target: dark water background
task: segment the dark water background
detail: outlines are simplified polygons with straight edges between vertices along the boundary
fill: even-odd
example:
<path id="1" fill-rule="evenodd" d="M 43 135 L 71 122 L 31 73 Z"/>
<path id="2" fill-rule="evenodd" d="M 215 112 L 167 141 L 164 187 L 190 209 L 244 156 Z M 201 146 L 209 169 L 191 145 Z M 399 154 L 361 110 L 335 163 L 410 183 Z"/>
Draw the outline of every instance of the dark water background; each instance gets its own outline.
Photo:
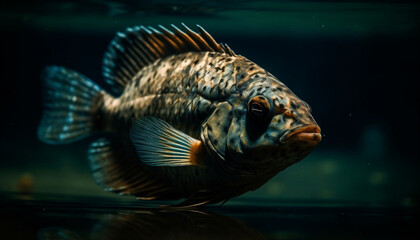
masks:
<path id="1" fill-rule="evenodd" d="M 36 131 L 41 115 L 42 102 L 40 73 L 46 65 L 62 65 L 83 73 L 98 83 L 103 84 L 101 75 L 102 55 L 116 32 L 140 24 L 153 26 L 185 23 L 194 29 L 195 24 L 200 24 L 219 42 L 225 42 L 238 54 L 244 55 L 276 76 L 312 107 L 314 117 L 322 128 L 323 140 L 308 158 L 282 172 L 260 189 L 247 194 L 217 210 L 219 214 L 238 218 L 272 239 L 298 239 L 303 236 L 312 236 L 314 227 L 322 228 L 316 236 L 385 238 L 395 236 L 384 231 L 389 226 L 410 226 L 418 216 L 415 210 L 420 200 L 419 153 L 420 96 L 418 87 L 420 78 L 420 5 L 413 1 L 348 1 L 339 3 L 327 1 L 149 1 L 87 1 L 83 4 L 71 1 L 59 2 L 47 1 L 15 2 L 5 1 L 0 9 L 1 58 L 0 131 L 0 187 L 3 215 L 0 219 L 5 221 L 11 216 L 15 216 L 17 229 L 28 229 L 32 234 L 31 222 L 71 218 L 75 216 L 65 210 L 68 206 L 86 211 L 72 213 L 79 217 L 94 216 L 89 221 L 96 222 L 106 216 L 126 210 L 141 222 L 146 213 L 131 212 L 136 205 L 131 198 L 125 198 L 104 192 L 93 182 L 86 158 L 88 140 L 66 146 L 49 146 L 37 140 Z M 9 193 L 28 190 L 38 194 L 49 194 L 48 201 L 39 196 L 24 200 Z M 66 223 L 66 227 L 76 226 L 73 231 L 83 231 L 77 219 Z M 27 212 L 32 214 L 26 225 L 18 220 Z M 40 204 L 53 211 L 43 216 Z M 374 226 L 370 231 L 362 227 L 364 223 Z M 85 205 L 95 201 L 104 203 L 98 206 Z M 329 231 L 341 221 L 340 230 Z M 121 201 L 129 201 L 130 207 L 125 209 Z M 111 214 L 107 203 L 114 201 Z M 186 214 L 187 218 L 196 219 L 195 215 Z M 50 206 L 51 202 L 60 202 L 58 206 Z M 156 215 L 167 216 L 150 209 Z M 261 208 L 266 202 L 271 207 Z M 321 235 L 330 231 L 331 235 Z"/>

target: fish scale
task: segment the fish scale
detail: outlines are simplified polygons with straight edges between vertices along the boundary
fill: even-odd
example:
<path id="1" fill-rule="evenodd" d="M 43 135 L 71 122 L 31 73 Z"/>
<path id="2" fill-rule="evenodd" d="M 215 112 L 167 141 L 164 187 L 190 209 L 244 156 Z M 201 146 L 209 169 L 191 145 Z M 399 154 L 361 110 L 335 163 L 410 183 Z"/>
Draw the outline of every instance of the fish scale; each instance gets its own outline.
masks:
<path id="1" fill-rule="evenodd" d="M 244 66 L 242 57 L 232 57 L 225 54 L 211 54 L 208 52 L 200 53 L 188 53 L 169 57 L 155 63 L 139 72 L 134 80 L 128 84 L 121 97 L 113 100 L 125 104 L 118 104 L 107 100 L 103 110 L 110 113 L 117 112 L 116 115 L 125 120 L 137 119 L 144 116 L 156 116 L 175 125 L 191 116 L 206 116 L 216 107 L 219 102 L 227 99 L 231 94 L 236 92 L 237 86 L 235 75 L 247 74 L 246 70 L 256 65 L 251 62 Z M 191 121 L 192 124 L 201 124 L 201 121 Z M 171 109 L 171 111 L 165 111 L 161 108 Z M 196 137 L 200 133 L 191 133 Z M 141 88 L 147 84 L 147 88 L 143 89 Z M 204 73 L 190 74 L 204 71 Z M 184 97 L 192 94 L 193 97 Z M 239 71 L 234 69 L 239 66 Z M 165 89 L 171 89 L 166 92 Z M 192 62 L 192 66 L 188 64 Z M 263 72 L 261 68 L 259 72 Z"/>

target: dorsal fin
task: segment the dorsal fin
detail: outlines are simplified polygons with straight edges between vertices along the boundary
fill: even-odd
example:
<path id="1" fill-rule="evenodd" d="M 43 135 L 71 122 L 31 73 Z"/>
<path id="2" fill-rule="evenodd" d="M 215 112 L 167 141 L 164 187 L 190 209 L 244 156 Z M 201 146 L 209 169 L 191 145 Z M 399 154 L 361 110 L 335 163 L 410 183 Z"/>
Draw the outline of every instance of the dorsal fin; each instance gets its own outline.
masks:
<path id="1" fill-rule="evenodd" d="M 171 24 L 173 30 L 172 32 L 159 24 L 160 31 L 152 27 L 139 26 L 127 28 L 125 32 L 118 32 L 113 40 L 109 45 L 108 50 L 105 54 L 103 64 L 103 73 L 106 82 L 111 86 L 114 95 L 120 95 L 127 83 L 144 67 L 163 57 L 181 53 L 207 51 L 225 53 L 235 57 L 235 53 L 225 44 L 218 44 L 201 26 L 197 25 L 200 33 L 194 32 L 184 24 L 182 24 L 185 29 L 185 32 Z"/>

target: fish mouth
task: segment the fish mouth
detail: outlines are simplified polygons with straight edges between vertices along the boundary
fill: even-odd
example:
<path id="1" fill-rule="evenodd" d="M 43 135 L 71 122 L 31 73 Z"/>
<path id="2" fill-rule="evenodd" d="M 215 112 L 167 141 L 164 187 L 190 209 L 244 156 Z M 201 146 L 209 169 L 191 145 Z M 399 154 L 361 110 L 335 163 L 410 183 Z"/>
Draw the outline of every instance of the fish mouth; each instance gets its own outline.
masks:
<path id="1" fill-rule="evenodd" d="M 295 141 L 305 141 L 309 142 L 316 143 L 320 142 L 322 138 L 321 133 L 321 131 L 318 125 L 312 124 L 311 125 L 307 125 L 305 126 L 292 129 L 283 134 L 279 141 L 281 142 L 279 143 L 283 143 L 290 140 Z"/>

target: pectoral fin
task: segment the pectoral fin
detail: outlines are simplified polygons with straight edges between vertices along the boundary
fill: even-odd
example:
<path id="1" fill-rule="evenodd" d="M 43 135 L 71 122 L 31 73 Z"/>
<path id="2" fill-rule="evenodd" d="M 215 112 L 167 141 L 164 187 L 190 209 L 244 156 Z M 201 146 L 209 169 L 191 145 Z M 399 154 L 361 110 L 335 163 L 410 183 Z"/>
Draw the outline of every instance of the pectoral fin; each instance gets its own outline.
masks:
<path id="1" fill-rule="evenodd" d="M 166 122 L 160 119 L 153 117 L 145 117 L 137 120 L 132 126 L 130 132 L 130 139 L 132 142 L 140 159 L 146 164 L 150 166 L 165 166 L 172 167 L 198 165 L 202 162 L 205 152 L 202 142 L 189 136 L 186 134 L 176 129 Z"/>

